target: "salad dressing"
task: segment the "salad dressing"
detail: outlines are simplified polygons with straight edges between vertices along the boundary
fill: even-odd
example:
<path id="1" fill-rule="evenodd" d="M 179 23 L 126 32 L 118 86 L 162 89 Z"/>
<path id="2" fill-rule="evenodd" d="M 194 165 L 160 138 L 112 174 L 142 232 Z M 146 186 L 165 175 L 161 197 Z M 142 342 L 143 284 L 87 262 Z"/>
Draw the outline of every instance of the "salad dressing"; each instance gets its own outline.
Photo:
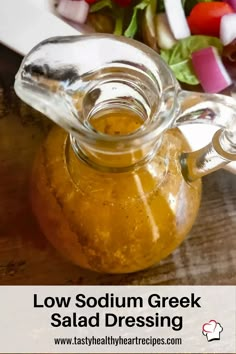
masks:
<path id="1" fill-rule="evenodd" d="M 133 272 L 149 267 L 162 259 L 178 246 L 190 229 L 196 216 L 200 201 L 201 191 L 201 184 L 200 180 L 190 184 L 186 183 L 183 178 L 178 163 L 178 154 L 184 149 L 188 149 L 188 145 L 179 130 L 173 129 L 166 133 L 158 153 L 146 163 L 136 167 L 127 172 L 103 172 L 80 160 L 68 144 L 67 134 L 59 128 L 54 128 L 42 148 L 35 162 L 32 179 L 31 197 L 33 209 L 37 216 L 42 229 L 54 246 L 76 264 L 99 272 L 120 273 Z M 111 114 L 108 113 L 90 120 L 90 124 L 100 133 L 111 134 L 129 134 L 142 126 L 142 118 L 132 112 L 117 111 Z M 120 155 L 116 162 L 121 166 L 132 160 L 132 153 Z M 104 155 L 104 163 L 108 164 L 112 157 Z M 99 156 L 100 164 L 103 157 Z"/>
<path id="2" fill-rule="evenodd" d="M 139 115 L 135 113 L 130 110 L 120 109 L 121 110 L 116 110 L 112 112 L 99 114 L 92 117 L 89 121 L 90 125 L 98 132 L 110 135 L 124 135 L 129 134 L 134 132 L 138 129 L 143 125 L 144 121 Z"/>

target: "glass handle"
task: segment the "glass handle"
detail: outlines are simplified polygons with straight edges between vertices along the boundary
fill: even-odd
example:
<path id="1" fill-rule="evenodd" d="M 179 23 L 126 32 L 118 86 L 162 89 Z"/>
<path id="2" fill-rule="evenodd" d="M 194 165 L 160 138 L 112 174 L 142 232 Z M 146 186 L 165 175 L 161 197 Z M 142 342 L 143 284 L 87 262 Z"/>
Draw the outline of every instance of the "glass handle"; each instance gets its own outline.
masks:
<path id="1" fill-rule="evenodd" d="M 196 92 L 180 91 L 179 96 L 180 111 L 176 120 L 176 126 L 199 123 L 202 124 L 211 124 L 219 127 L 219 129 L 214 135 L 211 142 L 206 146 L 196 151 L 190 152 L 182 152 L 180 159 L 183 176 L 188 181 L 192 181 L 219 169 L 231 161 L 236 161 L 236 101 L 231 97 L 222 95 L 198 93 Z"/>

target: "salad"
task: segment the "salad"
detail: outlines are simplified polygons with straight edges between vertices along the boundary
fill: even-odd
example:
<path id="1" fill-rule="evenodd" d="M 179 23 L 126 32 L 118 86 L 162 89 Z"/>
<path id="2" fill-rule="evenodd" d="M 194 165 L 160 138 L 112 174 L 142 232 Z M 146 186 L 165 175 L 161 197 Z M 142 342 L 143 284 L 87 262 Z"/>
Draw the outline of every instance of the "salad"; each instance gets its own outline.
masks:
<path id="1" fill-rule="evenodd" d="M 158 52 L 170 67 L 179 81 L 191 85 L 196 85 L 200 83 L 206 92 L 214 93 L 219 92 L 231 85 L 236 78 L 236 0 L 215 1 L 211 0 L 56 0 L 56 10 L 59 15 L 76 27 L 79 24 L 85 24 L 90 31 L 121 35 L 142 41 Z"/>

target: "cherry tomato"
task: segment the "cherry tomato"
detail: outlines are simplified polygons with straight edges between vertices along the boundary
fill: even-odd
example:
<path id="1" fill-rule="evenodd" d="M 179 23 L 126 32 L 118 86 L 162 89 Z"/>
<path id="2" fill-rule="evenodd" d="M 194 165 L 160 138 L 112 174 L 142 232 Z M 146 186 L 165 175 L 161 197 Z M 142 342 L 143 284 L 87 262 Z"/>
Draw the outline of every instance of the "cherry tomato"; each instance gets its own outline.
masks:
<path id="1" fill-rule="evenodd" d="M 220 25 L 221 17 L 227 14 L 235 12 L 229 4 L 222 2 L 215 1 L 217 2 L 201 2 L 195 5 L 192 10 L 188 18 L 188 23 L 192 34 L 199 34 L 213 36 L 219 37 Z"/>

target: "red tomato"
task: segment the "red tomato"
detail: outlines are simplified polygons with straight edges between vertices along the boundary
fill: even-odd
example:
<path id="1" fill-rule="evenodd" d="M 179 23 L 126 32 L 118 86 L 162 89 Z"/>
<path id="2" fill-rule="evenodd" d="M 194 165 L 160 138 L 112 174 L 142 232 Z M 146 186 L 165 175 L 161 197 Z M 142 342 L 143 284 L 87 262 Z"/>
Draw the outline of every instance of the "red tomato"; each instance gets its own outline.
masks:
<path id="1" fill-rule="evenodd" d="M 223 2 L 202 2 L 195 5 L 192 10 L 188 18 L 188 23 L 192 34 L 199 34 L 213 36 L 219 36 L 220 27 L 220 23 L 221 17 L 227 14 L 234 12 L 233 8 L 228 4 Z"/>

